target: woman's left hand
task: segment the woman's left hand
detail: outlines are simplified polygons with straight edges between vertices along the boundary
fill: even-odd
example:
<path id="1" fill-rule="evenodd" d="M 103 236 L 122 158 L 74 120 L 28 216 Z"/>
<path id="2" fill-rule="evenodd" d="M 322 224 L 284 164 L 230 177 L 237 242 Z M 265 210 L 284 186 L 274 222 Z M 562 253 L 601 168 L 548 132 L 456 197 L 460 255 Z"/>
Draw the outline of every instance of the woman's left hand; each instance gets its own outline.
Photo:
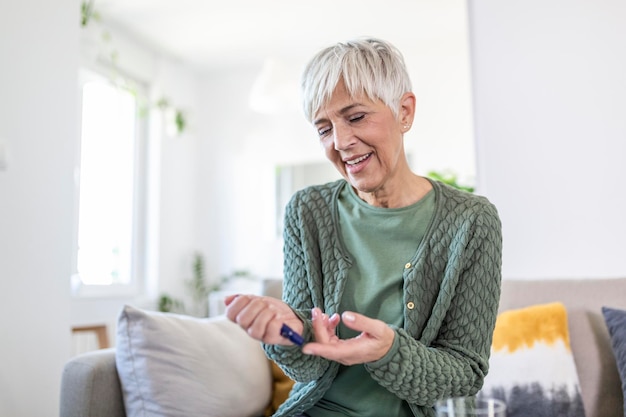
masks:
<path id="1" fill-rule="evenodd" d="M 350 339 L 340 339 L 336 336 L 335 329 L 339 322 L 339 315 L 329 317 L 318 308 L 314 308 L 312 314 L 313 318 L 312 322 L 315 335 L 315 342 L 307 343 L 302 350 L 305 354 L 315 355 L 347 365 L 371 362 L 381 359 L 389 350 L 393 343 L 395 333 L 387 324 L 380 320 L 372 319 L 360 314 L 352 312 L 344 312 L 340 317 L 345 326 L 353 330 L 361 332 L 358 336 Z"/>

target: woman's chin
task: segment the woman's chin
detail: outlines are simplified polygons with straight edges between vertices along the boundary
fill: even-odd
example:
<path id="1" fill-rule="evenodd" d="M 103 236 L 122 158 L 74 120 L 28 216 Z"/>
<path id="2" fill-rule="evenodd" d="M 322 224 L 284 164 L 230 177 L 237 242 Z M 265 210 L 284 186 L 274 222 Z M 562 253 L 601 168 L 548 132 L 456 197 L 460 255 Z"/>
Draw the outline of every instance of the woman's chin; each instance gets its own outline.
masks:
<path id="1" fill-rule="evenodd" d="M 361 193 L 370 193 L 374 191 L 377 187 L 370 179 L 358 178 L 353 177 L 348 175 L 348 181 L 355 190 Z"/>

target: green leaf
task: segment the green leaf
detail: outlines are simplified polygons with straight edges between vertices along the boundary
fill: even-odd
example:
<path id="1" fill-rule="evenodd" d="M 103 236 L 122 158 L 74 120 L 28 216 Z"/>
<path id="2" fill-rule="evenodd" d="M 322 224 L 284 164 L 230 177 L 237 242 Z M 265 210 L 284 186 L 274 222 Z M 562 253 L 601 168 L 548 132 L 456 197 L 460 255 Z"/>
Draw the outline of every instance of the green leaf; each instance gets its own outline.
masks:
<path id="1" fill-rule="evenodd" d="M 427 173 L 427 177 L 428 177 L 434 180 L 439 181 L 460 190 L 468 192 L 474 192 L 475 188 L 471 186 L 463 185 L 459 184 L 457 175 L 451 172 L 443 172 L 431 171 Z"/>
<path id="2" fill-rule="evenodd" d="M 183 133 L 185 129 L 186 125 L 186 120 L 181 110 L 176 110 L 175 121 L 177 128 L 178 133 Z"/>

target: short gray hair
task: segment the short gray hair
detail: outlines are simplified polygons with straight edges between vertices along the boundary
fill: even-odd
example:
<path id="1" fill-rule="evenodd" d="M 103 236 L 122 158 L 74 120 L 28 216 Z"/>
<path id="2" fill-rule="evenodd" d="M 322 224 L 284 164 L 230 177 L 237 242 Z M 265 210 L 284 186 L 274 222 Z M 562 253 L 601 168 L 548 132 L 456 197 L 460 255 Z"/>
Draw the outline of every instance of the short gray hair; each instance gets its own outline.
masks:
<path id="1" fill-rule="evenodd" d="M 404 93 L 412 91 L 412 87 L 403 56 L 397 48 L 388 42 L 373 38 L 363 38 L 340 43 L 321 50 L 307 65 L 303 73 L 301 83 L 304 114 L 308 121 L 312 122 L 315 115 L 329 100 L 339 80 L 343 79 L 348 93 L 353 96 L 364 92 L 371 100 L 380 100 L 390 108 L 394 115 L 398 114 L 400 99 Z"/>

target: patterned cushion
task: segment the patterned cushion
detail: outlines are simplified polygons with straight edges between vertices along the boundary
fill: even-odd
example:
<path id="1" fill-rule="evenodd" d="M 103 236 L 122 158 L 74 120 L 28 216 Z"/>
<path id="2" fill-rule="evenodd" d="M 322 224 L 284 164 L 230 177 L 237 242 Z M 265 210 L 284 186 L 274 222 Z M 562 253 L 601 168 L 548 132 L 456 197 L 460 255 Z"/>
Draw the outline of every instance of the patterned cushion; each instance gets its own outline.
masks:
<path id="1" fill-rule="evenodd" d="M 626 417 L 626 311 L 607 307 L 603 307 L 602 311 L 611 339 L 613 351 L 617 364 L 621 380 L 624 399 L 624 414 Z"/>
<path id="2" fill-rule="evenodd" d="M 507 417 L 555 417 L 560 416 L 585 417 L 576 369 L 569 343 L 566 308 L 560 303 L 549 303 L 504 312 L 499 315 L 495 326 L 490 363 L 490 369 L 479 396 L 487 396 L 502 399 L 507 403 Z"/>

